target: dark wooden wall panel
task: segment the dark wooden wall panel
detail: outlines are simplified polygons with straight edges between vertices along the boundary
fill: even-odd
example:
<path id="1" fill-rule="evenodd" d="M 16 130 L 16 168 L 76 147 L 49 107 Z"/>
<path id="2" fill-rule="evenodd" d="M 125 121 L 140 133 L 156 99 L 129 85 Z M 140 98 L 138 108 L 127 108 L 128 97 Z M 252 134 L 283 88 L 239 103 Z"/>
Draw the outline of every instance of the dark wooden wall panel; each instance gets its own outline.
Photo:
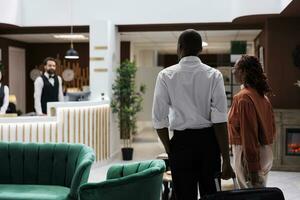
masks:
<path id="1" fill-rule="evenodd" d="M 258 58 L 259 54 L 259 48 L 262 46 L 264 49 L 265 51 L 266 45 L 266 31 L 264 30 L 262 30 L 259 35 L 255 38 L 254 43 L 255 47 L 254 51 L 255 49 L 255 54 Z"/>
<path id="2" fill-rule="evenodd" d="M 300 18 L 285 18 L 281 19 L 268 19 L 267 22 L 265 32 L 266 30 L 266 49 L 265 54 L 266 72 L 269 78 L 275 96 L 271 98 L 274 107 L 284 109 L 300 109 L 300 88 L 294 85 L 295 81 L 300 79 L 300 68 L 295 67 L 293 63 L 292 56 L 292 52 L 296 45 L 300 45 Z"/>
<path id="3" fill-rule="evenodd" d="M 33 97 L 34 91 L 34 82 L 30 79 L 29 75 L 31 70 L 42 63 L 45 58 L 50 56 L 55 58 L 60 57 L 62 60 L 64 56 L 66 51 L 70 48 L 70 44 L 68 43 L 38 43 L 36 44 L 28 44 L 28 46 L 26 52 L 26 81 L 27 97 L 27 101 L 26 106 L 27 112 L 31 112 L 34 111 L 34 101 Z M 80 58 L 79 62 L 79 66 L 88 67 L 89 67 L 89 43 L 78 43 L 74 44 L 74 48 L 78 51 Z"/>
<path id="4" fill-rule="evenodd" d="M 120 52 L 121 56 L 120 54 L 120 61 L 122 62 L 126 60 L 126 59 L 129 60 L 130 60 L 130 41 L 121 41 Z"/>
<path id="5" fill-rule="evenodd" d="M 229 66 L 231 65 L 230 60 L 230 54 L 200 54 L 199 56 L 202 62 L 212 67 L 225 66 Z M 158 66 L 168 67 L 170 66 L 178 63 L 178 56 L 175 54 L 159 54 L 158 57 Z"/>

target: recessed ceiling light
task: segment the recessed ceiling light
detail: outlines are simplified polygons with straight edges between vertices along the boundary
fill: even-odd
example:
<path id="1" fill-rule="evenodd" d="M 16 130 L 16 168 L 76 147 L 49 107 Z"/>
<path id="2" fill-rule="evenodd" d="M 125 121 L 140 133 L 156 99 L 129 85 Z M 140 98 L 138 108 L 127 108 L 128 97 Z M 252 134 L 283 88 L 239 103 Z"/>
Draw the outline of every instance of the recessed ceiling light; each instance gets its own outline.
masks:
<path id="1" fill-rule="evenodd" d="M 204 47 L 208 46 L 208 43 L 206 42 L 202 42 L 202 46 Z"/>
<path id="2" fill-rule="evenodd" d="M 71 39 L 76 40 L 86 40 L 89 38 L 81 34 L 59 34 L 57 35 L 53 35 L 54 38 L 60 39 L 64 39 L 69 40 Z"/>

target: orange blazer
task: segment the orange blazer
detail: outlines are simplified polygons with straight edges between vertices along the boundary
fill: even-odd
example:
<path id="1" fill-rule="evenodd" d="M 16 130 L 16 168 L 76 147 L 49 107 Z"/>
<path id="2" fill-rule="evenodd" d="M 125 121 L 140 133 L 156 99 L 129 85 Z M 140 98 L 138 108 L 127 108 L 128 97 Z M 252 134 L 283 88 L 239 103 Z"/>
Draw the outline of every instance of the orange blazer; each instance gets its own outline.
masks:
<path id="1" fill-rule="evenodd" d="M 260 170 L 260 156 L 259 149 L 260 145 L 267 145 L 272 144 L 276 134 L 274 115 L 271 103 L 267 97 L 259 95 L 255 89 L 247 87 L 242 89 L 239 93 L 234 96 L 232 105 L 229 111 L 228 116 L 228 126 L 229 138 L 230 144 L 241 145 L 243 146 L 243 154 L 248 166 L 248 170 L 251 172 L 256 172 Z"/>

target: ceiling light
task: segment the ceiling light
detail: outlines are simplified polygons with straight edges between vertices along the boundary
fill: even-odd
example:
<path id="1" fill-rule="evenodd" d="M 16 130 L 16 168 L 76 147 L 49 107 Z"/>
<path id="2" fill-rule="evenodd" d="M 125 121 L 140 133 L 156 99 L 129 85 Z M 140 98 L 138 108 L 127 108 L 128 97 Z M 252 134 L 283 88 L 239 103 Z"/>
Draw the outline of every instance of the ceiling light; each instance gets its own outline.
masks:
<path id="1" fill-rule="evenodd" d="M 62 39 L 71 40 L 69 39 L 78 40 L 84 40 L 88 39 L 87 37 L 81 34 L 59 34 L 57 35 L 53 35 L 53 37 L 58 39 Z"/>
<path id="2" fill-rule="evenodd" d="M 208 46 L 208 43 L 206 42 L 202 42 L 202 47 L 204 47 Z"/>
<path id="3" fill-rule="evenodd" d="M 79 59 L 79 55 L 77 51 L 74 49 L 73 44 L 73 37 L 70 38 L 71 42 L 70 45 L 70 49 L 68 50 L 67 51 L 65 55 L 65 59 Z M 69 35 L 73 36 L 73 26 L 71 26 L 71 34 Z"/>
<path id="4" fill-rule="evenodd" d="M 79 59 L 79 55 L 77 51 L 73 48 L 73 44 L 70 49 L 66 52 L 65 59 Z"/>
<path id="5" fill-rule="evenodd" d="M 79 55 L 77 51 L 74 49 L 73 44 L 74 35 L 76 36 L 76 34 L 74 34 L 73 33 L 72 15 L 72 4 L 71 0 L 69 1 L 70 5 L 70 20 L 71 24 L 70 31 L 70 35 L 68 36 L 71 36 L 70 41 L 70 49 L 68 50 L 67 51 L 65 55 L 65 59 L 79 59 Z"/>

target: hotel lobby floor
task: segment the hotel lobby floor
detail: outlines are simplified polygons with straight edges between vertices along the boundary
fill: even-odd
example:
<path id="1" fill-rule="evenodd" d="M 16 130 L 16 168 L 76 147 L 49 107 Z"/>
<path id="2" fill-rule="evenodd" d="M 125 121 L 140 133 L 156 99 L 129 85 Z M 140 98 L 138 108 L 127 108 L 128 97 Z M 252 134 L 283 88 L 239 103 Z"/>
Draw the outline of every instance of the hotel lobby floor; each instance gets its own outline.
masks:
<path id="1" fill-rule="evenodd" d="M 122 161 L 121 156 L 119 155 L 113 159 L 101 164 L 94 164 L 91 170 L 91 173 L 89 178 L 89 182 L 97 182 L 104 181 L 106 177 L 106 173 L 109 167 L 114 164 L 119 163 L 126 163 L 143 160 L 154 159 L 159 154 L 164 152 L 162 144 L 159 142 L 158 138 L 152 129 L 147 129 L 135 137 L 133 145 L 134 149 L 133 161 Z M 286 200 L 300 200 L 300 172 L 289 172 L 275 171 L 271 171 L 268 181 L 268 187 L 276 187 L 280 188 L 283 192 Z M 230 181 L 225 181 L 221 184 L 231 184 Z"/>

